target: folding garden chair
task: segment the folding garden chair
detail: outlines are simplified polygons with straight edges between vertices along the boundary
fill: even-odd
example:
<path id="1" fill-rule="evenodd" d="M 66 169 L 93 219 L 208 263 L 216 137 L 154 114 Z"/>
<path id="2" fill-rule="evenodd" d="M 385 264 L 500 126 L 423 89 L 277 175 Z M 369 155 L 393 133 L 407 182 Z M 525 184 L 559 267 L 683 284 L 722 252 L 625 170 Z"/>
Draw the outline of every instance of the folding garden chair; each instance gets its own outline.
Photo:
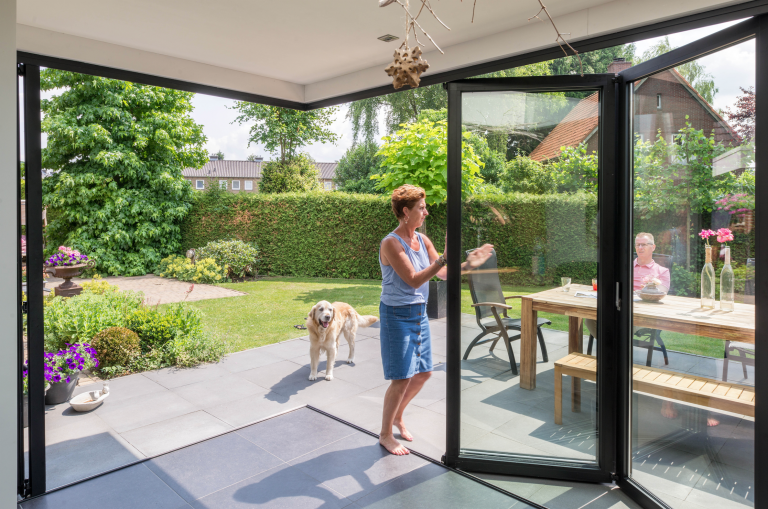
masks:
<path id="1" fill-rule="evenodd" d="M 523 297 L 519 295 L 504 297 L 497 269 L 497 259 L 495 250 L 492 250 L 491 255 L 485 263 L 467 274 L 473 303 L 476 313 L 477 323 L 481 330 L 480 334 L 472 340 L 465 353 L 463 359 L 467 359 L 472 349 L 476 346 L 492 342 L 489 351 L 493 351 L 498 341 L 503 339 L 507 349 L 511 369 L 514 375 L 518 374 L 515 357 L 510 342 L 520 338 L 521 324 L 521 318 L 509 318 L 508 311 L 512 307 L 505 304 L 506 300 Z M 548 356 L 542 332 L 540 327 L 545 324 L 552 324 L 548 319 L 539 318 L 537 324 L 537 334 L 542 353 L 543 360 L 548 363 Z M 482 337 L 494 333 L 494 337 L 481 341 Z M 519 331 L 510 338 L 507 330 Z M 466 251 L 467 255 L 473 250 Z"/>

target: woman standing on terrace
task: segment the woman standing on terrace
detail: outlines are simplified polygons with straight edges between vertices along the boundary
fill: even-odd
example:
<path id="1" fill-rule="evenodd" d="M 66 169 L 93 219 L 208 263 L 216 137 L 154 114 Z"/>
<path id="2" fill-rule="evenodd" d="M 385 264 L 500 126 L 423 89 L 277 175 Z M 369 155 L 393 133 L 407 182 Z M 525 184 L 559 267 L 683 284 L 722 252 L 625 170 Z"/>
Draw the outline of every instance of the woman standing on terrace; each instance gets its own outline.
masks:
<path id="1" fill-rule="evenodd" d="M 403 419 L 404 410 L 408 404 L 419 392 L 430 376 L 433 368 L 429 322 L 426 311 L 429 289 L 429 281 L 432 277 L 447 278 L 446 260 L 445 255 L 439 256 L 433 244 L 426 236 L 416 232 L 428 214 L 426 206 L 424 188 L 404 184 L 392 193 L 392 209 L 401 224 L 381 242 L 379 259 L 383 277 L 380 309 L 381 331 L 381 352 L 385 377 L 391 383 L 385 395 L 380 443 L 392 454 L 401 455 L 409 454 L 409 450 L 396 440 L 393 433 L 393 426 L 397 427 L 403 440 L 412 441 L 413 437 L 406 428 Z M 468 269 L 482 265 L 489 257 L 493 246 L 486 244 L 471 253 L 461 268 Z"/>

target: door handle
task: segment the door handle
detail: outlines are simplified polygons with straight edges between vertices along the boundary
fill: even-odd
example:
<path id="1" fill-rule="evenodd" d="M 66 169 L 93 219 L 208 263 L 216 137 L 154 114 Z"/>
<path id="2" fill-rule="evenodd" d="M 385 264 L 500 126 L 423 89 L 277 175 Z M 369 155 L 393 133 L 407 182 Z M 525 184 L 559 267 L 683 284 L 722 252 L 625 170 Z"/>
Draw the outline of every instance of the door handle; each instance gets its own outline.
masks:
<path id="1" fill-rule="evenodd" d="M 616 281 L 616 296 L 615 303 L 617 311 L 620 311 L 621 302 L 620 295 L 620 283 Z"/>

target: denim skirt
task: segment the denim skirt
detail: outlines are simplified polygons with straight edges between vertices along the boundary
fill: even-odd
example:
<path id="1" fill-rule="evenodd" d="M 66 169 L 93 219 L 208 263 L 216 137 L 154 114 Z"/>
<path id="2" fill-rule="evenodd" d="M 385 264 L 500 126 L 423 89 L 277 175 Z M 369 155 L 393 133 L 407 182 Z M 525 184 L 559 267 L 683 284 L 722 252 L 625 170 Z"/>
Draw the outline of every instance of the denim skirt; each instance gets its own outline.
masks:
<path id="1" fill-rule="evenodd" d="M 387 380 L 407 379 L 418 373 L 429 372 L 433 370 L 429 321 L 426 312 L 426 304 L 417 304 L 398 306 L 389 306 L 381 302 L 380 307 L 380 335 L 381 353 L 385 378 Z"/>

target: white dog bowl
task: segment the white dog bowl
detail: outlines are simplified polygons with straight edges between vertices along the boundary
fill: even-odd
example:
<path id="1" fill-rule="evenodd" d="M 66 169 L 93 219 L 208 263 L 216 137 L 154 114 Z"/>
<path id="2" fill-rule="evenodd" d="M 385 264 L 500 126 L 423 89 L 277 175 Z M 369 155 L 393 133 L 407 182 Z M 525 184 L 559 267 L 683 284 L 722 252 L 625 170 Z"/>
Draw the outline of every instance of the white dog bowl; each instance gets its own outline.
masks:
<path id="1" fill-rule="evenodd" d="M 109 395 L 109 390 L 106 383 L 105 386 L 101 391 L 91 391 L 83 393 L 71 399 L 69 402 L 73 409 L 78 412 L 85 412 L 90 411 L 100 406 Z"/>

